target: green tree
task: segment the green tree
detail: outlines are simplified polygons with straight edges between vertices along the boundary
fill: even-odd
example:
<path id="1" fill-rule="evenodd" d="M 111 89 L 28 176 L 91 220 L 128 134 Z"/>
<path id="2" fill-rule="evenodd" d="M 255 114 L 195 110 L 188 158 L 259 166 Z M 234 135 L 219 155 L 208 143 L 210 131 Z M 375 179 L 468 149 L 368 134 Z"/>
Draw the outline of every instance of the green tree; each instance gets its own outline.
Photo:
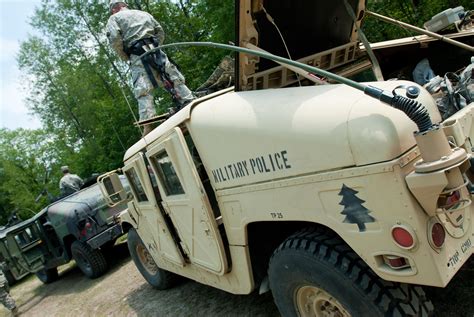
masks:
<path id="1" fill-rule="evenodd" d="M 35 199 L 45 188 L 54 195 L 59 193 L 58 183 L 60 175 L 59 170 L 59 158 L 68 156 L 67 150 L 59 146 L 57 136 L 53 135 L 42 130 L 29 130 L 19 129 L 12 131 L 5 129 L 0 129 L 0 224 L 5 224 L 10 213 L 15 210 L 19 210 L 19 214 L 22 219 L 27 219 L 40 210 L 47 202 L 46 197 L 41 197 L 37 203 Z"/>

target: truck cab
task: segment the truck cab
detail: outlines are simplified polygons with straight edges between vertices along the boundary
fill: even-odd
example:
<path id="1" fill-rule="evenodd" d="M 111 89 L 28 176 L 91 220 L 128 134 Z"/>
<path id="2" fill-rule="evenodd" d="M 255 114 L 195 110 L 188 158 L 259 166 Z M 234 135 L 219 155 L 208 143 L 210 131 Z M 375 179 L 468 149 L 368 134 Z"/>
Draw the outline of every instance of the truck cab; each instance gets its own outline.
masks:
<path id="1" fill-rule="evenodd" d="M 328 312 L 340 316 L 383 316 L 432 314 L 433 306 L 419 285 L 445 287 L 472 254 L 473 212 L 470 185 L 473 179 L 471 168 L 474 103 L 469 104 L 446 120 L 442 118 L 432 95 L 421 86 L 407 80 L 375 81 L 364 84 L 396 94 L 401 90 L 404 98 L 421 104 L 432 125 L 425 131 L 405 113 L 346 85 L 338 84 L 315 85 L 309 82 L 312 76 L 241 52 L 236 61 L 236 86 L 196 100 L 171 117 L 126 151 L 122 171 L 130 183 L 133 196 L 124 195 L 116 172 L 102 175 L 99 182 L 111 205 L 128 200 L 128 210 L 121 214 L 122 227 L 128 231 L 129 248 L 136 266 L 147 281 L 159 290 L 171 287 L 175 274 L 236 294 L 248 294 L 259 287 L 262 292 L 270 289 L 282 316 L 325 316 Z M 238 45 L 286 55 L 272 22 L 279 24 L 293 58 L 350 77 L 373 68 L 357 39 L 357 31 L 364 15 L 365 1 L 348 1 L 358 19 L 352 21 L 343 2 L 311 1 L 271 1 L 243 0 L 236 3 Z M 423 53 L 428 57 L 440 54 L 438 44 Z M 383 77 L 394 71 L 388 63 L 381 65 Z M 413 86 L 419 93 L 412 99 L 406 92 Z M 389 52 L 381 50 L 379 56 L 389 56 Z"/>

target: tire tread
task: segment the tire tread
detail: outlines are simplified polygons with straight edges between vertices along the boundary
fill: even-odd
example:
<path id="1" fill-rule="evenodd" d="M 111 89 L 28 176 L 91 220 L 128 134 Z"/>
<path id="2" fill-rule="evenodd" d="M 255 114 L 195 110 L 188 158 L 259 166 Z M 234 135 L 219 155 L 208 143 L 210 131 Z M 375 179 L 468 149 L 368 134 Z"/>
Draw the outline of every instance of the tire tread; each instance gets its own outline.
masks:
<path id="1" fill-rule="evenodd" d="M 135 229 L 131 229 L 128 233 L 128 237 L 127 242 L 130 254 L 134 263 L 138 270 L 147 282 L 153 287 L 158 290 L 164 290 L 168 289 L 172 287 L 176 284 L 178 280 L 178 276 L 175 274 L 165 270 L 158 267 L 158 272 L 154 276 L 150 275 L 144 267 L 135 251 L 135 246 L 137 243 L 144 244 Z"/>
<path id="2" fill-rule="evenodd" d="M 434 308 L 430 300 L 428 300 L 422 288 L 419 286 L 387 281 L 380 279 L 358 256 L 346 243 L 332 232 L 324 229 L 306 228 L 287 238 L 274 252 L 270 260 L 270 265 L 276 256 L 288 249 L 292 249 L 298 251 L 308 252 L 312 255 L 328 262 L 359 287 L 372 302 L 379 307 L 381 313 L 385 316 L 432 316 Z"/>
<path id="3" fill-rule="evenodd" d="M 94 249 L 87 245 L 78 241 L 74 241 L 71 247 L 72 250 L 74 248 L 78 250 L 86 256 L 91 266 L 92 270 L 91 274 L 84 272 L 83 273 L 90 278 L 96 278 L 102 275 L 106 272 L 108 266 L 106 259 L 104 255 L 100 250 Z"/>

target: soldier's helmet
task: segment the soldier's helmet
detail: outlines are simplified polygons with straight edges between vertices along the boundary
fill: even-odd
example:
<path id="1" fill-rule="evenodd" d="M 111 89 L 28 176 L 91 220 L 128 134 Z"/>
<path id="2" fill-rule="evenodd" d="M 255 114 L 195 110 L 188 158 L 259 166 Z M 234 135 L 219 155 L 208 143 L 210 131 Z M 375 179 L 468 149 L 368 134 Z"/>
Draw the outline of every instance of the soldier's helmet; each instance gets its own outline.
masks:
<path id="1" fill-rule="evenodd" d="M 110 0 L 109 3 L 109 9 L 111 13 L 112 11 L 112 9 L 116 4 L 121 3 L 127 5 L 126 1 L 122 0 Z"/>
<path id="2" fill-rule="evenodd" d="M 69 167 L 67 166 L 61 166 L 61 172 L 64 173 L 69 172 Z"/>

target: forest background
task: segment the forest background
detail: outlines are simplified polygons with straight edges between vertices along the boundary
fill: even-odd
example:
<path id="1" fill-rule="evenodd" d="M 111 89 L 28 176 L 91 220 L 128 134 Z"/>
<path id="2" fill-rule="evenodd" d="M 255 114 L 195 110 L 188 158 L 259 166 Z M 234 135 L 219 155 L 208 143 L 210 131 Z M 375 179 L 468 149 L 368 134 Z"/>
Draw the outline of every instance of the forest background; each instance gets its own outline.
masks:
<path id="1" fill-rule="evenodd" d="M 74 173 L 86 178 L 95 173 L 101 173 L 121 167 L 125 150 L 139 139 L 140 133 L 134 125 L 137 107 L 132 91 L 126 64 L 119 61 L 108 45 L 104 30 L 109 14 L 107 0 L 43 0 L 29 22 L 39 35 L 30 37 L 22 43 L 17 60 L 23 75 L 25 88 L 29 91 L 27 105 L 30 111 L 40 118 L 43 127 L 37 130 L 17 129 L 0 129 L 0 225 L 6 224 L 12 212 L 16 211 L 21 219 L 27 219 L 49 203 L 48 196 L 39 193 L 50 193 L 50 197 L 59 194 L 60 165 L 68 165 Z M 234 42 L 234 0 L 128 0 L 129 7 L 146 11 L 153 15 L 166 31 L 166 43 L 186 41 L 211 41 L 221 43 Z M 368 9 L 420 27 L 435 14 L 447 9 L 462 5 L 467 9 L 472 9 L 472 0 L 367 0 Z M 208 77 L 219 61 L 228 52 L 203 48 L 191 48 L 184 50 L 166 50 L 185 75 L 189 87 L 194 90 Z M 374 42 L 416 35 L 406 30 L 368 18 L 362 27 L 370 42 Z M 170 100 L 165 91 L 159 88 L 156 92 L 157 108 L 161 114 L 169 106 Z"/>

